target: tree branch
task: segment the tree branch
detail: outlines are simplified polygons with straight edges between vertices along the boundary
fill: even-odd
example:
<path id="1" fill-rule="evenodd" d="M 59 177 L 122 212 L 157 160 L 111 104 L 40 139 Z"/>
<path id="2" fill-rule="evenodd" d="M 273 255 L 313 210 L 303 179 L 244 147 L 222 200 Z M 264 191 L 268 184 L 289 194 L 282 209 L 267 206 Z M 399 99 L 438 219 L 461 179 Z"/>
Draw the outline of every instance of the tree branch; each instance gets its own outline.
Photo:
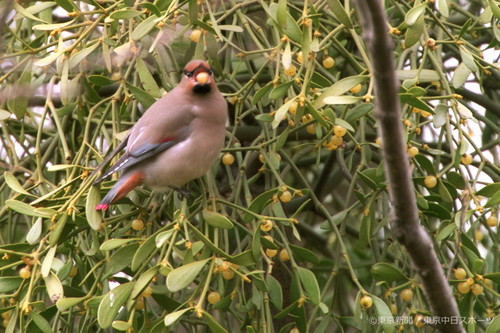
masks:
<path id="1" fill-rule="evenodd" d="M 410 255 L 423 284 L 428 301 L 435 316 L 447 319 L 445 324 L 442 319 L 436 326 L 443 332 L 465 332 L 459 323 L 451 323 L 452 318 L 459 319 L 459 313 L 449 285 L 433 247 L 430 237 L 420 225 L 414 190 L 404 141 L 402 124 L 400 118 L 400 106 L 398 92 L 398 83 L 395 77 L 392 40 L 389 38 L 386 17 L 381 1 L 371 1 L 355 0 L 360 12 L 361 26 L 364 27 L 364 36 L 372 64 L 372 72 L 375 84 L 376 104 L 375 110 L 383 145 L 383 152 L 385 159 L 385 169 L 388 181 L 393 208 L 392 227 L 397 238 L 406 248 Z"/>

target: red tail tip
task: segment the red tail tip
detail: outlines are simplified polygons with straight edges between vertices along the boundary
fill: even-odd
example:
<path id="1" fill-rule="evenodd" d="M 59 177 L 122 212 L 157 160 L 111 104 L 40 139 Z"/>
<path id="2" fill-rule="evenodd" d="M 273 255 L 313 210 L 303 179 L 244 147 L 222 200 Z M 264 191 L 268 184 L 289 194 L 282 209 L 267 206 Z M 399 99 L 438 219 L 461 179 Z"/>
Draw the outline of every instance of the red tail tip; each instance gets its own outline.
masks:
<path id="1" fill-rule="evenodd" d="M 109 205 L 107 204 L 98 204 L 95 208 L 95 210 L 102 210 L 104 211 L 108 209 L 109 207 Z"/>

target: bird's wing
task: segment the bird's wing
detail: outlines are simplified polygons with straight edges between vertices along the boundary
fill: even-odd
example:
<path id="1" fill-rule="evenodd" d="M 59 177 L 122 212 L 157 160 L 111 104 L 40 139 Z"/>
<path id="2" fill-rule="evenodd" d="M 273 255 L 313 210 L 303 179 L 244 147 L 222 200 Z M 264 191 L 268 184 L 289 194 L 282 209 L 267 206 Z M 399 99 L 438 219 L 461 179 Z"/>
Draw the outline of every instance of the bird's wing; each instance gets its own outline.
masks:
<path id="1" fill-rule="evenodd" d="M 115 156 L 122 150 L 126 147 L 130 133 L 128 133 L 124 140 L 110 153 L 108 153 L 101 163 L 95 168 L 91 175 L 91 176 L 95 174 L 96 174 L 108 164 L 114 156 Z M 101 176 L 95 181 L 94 181 L 93 185 L 94 185 L 100 182 L 105 177 Z"/>

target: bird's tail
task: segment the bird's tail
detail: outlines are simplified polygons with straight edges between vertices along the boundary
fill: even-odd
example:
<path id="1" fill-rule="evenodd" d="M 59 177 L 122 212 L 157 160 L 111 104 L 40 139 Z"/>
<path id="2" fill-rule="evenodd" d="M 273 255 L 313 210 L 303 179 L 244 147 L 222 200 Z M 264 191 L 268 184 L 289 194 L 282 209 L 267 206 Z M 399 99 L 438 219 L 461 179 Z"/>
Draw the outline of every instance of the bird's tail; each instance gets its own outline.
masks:
<path id="1" fill-rule="evenodd" d="M 108 209 L 110 205 L 114 203 L 122 198 L 134 188 L 141 184 L 143 180 L 143 172 L 134 172 L 122 175 L 112 188 L 95 208 L 97 210 L 102 210 L 104 211 Z"/>

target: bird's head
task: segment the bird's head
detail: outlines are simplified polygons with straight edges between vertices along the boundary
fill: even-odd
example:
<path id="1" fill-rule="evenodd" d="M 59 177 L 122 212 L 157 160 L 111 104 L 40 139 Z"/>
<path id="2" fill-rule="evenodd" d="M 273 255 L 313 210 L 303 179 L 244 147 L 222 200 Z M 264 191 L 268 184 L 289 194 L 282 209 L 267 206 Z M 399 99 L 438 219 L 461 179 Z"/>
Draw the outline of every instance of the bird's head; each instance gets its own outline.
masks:
<path id="1" fill-rule="evenodd" d="M 183 72 L 184 76 L 183 80 L 186 80 L 189 87 L 192 92 L 196 94 L 206 94 L 213 90 L 216 87 L 212 68 L 206 61 L 202 60 L 191 60 L 185 67 Z"/>

